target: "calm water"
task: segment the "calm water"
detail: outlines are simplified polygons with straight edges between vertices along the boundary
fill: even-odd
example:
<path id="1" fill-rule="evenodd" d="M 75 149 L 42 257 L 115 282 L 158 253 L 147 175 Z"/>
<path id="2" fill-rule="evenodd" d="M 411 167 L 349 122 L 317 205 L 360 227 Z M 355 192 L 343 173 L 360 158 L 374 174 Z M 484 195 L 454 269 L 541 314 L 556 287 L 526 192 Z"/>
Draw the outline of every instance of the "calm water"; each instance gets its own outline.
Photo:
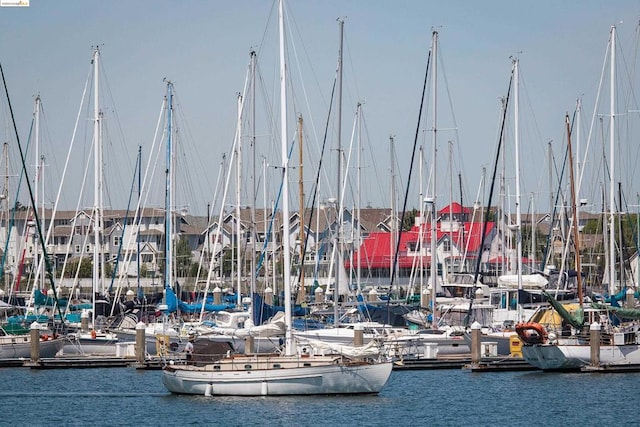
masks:
<path id="1" fill-rule="evenodd" d="M 169 394 L 161 384 L 161 371 L 138 371 L 131 368 L 51 370 L 33 370 L 22 368 L 0 368 L 1 406 L 0 426 L 117 426 L 204 425 L 237 426 L 271 425 L 278 426 L 317 426 L 321 425 L 378 426 L 404 425 L 421 426 L 453 426 L 610 425 L 638 425 L 638 412 L 634 405 L 640 374 L 557 374 L 533 372 L 491 373 L 476 374 L 459 370 L 413 371 L 393 372 L 389 382 L 379 396 L 341 397 L 279 397 L 253 398 L 178 396 Z"/>

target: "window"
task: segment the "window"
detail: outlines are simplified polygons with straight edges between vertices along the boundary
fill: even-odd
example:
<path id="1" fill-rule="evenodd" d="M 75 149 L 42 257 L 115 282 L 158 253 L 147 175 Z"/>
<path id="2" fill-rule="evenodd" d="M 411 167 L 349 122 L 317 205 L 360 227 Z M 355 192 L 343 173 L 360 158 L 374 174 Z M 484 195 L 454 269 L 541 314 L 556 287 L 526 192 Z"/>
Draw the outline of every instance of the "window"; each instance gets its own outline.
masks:
<path id="1" fill-rule="evenodd" d="M 80 250 L 80 245 L 75 245 L 75 251 L 76 253 L 80 253 L 81 249 Z"/>
<path id="2" fill-rule="evenodd" d="M 88 253 L 89 252 L 91 252 L 91 247 L 90 245 L 86 245 L 85 251 Z"/>
<path id="3" fill-rule="evenodd" d="M 445 253 L 447 253 L 451 251 L 451 242 L 449 240 L 445 240 L 444 242 L 443 240 L 443 249 Z"/>
<path id="4" fill-rule="evenodd" d="M 121 245 L 121 236 L 114 236 L 113 241 L 113 245 L 116 246 L 116 247 Z"/>

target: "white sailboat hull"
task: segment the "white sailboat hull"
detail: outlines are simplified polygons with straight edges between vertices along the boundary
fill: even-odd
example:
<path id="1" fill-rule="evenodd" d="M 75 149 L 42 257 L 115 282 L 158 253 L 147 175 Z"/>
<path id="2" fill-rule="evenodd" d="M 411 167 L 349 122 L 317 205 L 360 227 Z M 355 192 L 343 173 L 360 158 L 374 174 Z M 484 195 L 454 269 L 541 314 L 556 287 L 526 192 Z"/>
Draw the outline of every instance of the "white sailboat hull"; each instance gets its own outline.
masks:
<path id="1" fill-rule="evenodd" d="M 526 345 L 522 347 L 523 358 L 530 364 L 540 369 L 547 370 L 577 370 L 591 363 L 591 349 L 589 345 L 579 344 L 541 344 L 537 345 Z M 640 364 L 640 344 L 624 344 L 622 345 L 601 345 L 600 350 L 600 365 L 612 366 L 623 365 Z"/>
<path id="2" fill-rule="evenodd" d="M 78 334 L 70 334 L 66 343 L 62 349 L 62 354 L 67 355 L 84 355 L 88 354 L 97 355 L 104 355 L 115 356 L 117 352 L 116 344 L 118 343 L 118 339 L 116 335 L 111 333 L 106 333 L 97 334 L 96 337 L 91 337 L 90 333 L 82 333 Z"/>
<path id="3" fill-rule="evenodd" d="M 7 359 L 30 358 L 31 344 L 30 335 L 9 335 L 1 337 L 0 344 L 0 359 Z M 39 354 L 41 358 L 50 358 L 55 356 L 57 352 L 61 349 L 65 342 L 65 338 L 57 338 L 45 341 L 41 340 L 39 344 Z"/>
<path id="4" fill-rule="evenodd" d="M 343 363 L 341 357 L 329 357 L 273 356 L 264 365 L 255 357 L 242 357 L 233 359 L 233 369 L 216 371 L 214 363 L 203 367 L 191 366 L 168 366 L 163 370 L 162 379 L 167 389 L 173 393 L 213 396 L 231 395 L 240 396 L 322 395 L 341 394 L 377 394 L 388 380 L 392 367 L 392 362 L 370 363 L 360 362 Z M 245 369 L 246 366 L 255 366 L 258 364 L 265 369 Z M 282 368 L 273 368 L 277 364 Z"/>

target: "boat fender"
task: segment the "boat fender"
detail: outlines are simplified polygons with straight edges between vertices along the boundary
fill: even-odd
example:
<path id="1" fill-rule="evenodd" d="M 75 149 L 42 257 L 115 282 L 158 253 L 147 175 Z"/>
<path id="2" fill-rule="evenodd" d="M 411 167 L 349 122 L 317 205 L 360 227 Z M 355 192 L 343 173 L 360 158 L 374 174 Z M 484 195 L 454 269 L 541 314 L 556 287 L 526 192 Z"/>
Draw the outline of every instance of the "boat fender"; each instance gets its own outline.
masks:
<path id="1" fill-rule="evenodd" d="M 43 341 L 47 341 L 49 338 L 50 337 L 46 334 L 44 334 L 40 336 L 41 340 Z"/>
<path id="2" fill-rule="evenodd" d="M 92 330 L 91 333 L 91 339 L 96 339 L 97 335 L 97 334 L 95 330 Z"/>

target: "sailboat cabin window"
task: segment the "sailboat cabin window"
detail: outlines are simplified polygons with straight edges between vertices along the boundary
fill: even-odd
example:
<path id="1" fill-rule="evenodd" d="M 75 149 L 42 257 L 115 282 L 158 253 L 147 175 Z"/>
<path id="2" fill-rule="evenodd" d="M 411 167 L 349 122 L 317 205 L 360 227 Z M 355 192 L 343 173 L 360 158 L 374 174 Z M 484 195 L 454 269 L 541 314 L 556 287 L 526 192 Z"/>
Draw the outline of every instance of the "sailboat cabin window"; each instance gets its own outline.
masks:
<path id="1" fill-rule="evenodd" d="M 252 370 L 252 365 L 248 364 L 246 364 L 245 366 L 244 364 L 244 369 L 250 370 L 251 368 Z"/>

